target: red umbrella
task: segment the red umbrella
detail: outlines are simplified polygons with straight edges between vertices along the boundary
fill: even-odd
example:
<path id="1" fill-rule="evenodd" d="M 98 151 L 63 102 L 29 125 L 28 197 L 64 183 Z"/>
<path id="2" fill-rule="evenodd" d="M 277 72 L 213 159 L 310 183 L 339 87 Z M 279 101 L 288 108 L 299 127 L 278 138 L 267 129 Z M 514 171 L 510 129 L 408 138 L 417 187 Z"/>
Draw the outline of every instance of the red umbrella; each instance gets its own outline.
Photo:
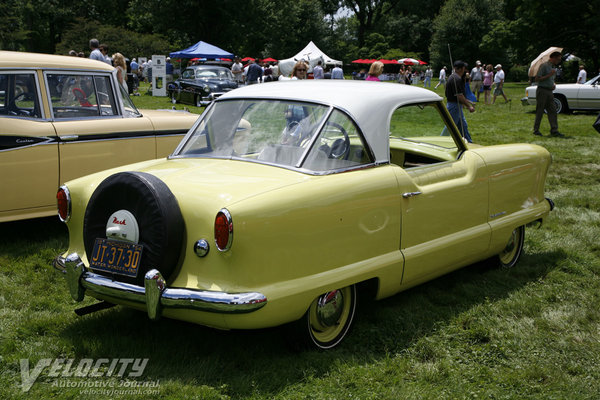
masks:
<path id="1" fill-rule="evenodd" d="M 363 59 L 358 59 L 354 60 L 350 63 L 355 63 L 360 64 L 365 63 L 365 60 Z"/>
<path id="2" fill-rule="evenodd" d="M 380 61 L 384 64 L 398 64 L 398 61 L 394 60 L 378 60 Z"/>
<path id="3" fill-rule="evenodd" d="M 270 57 L 263 59 L 262 62 L 277 62 L 277 60 Z"/>
<path id="4" fill-rule="evenodd" d="M 419 60 L 419 64 L 422 65 L 426 65 L 429 64 L 423 61 Z"/>
<path id="5" fill-rule="evenodd" d="M 241 60 L 243 62 L 250 61 L 250 60 L 254 61 L 255 59 L 250 57 L 246 57 Z"/>

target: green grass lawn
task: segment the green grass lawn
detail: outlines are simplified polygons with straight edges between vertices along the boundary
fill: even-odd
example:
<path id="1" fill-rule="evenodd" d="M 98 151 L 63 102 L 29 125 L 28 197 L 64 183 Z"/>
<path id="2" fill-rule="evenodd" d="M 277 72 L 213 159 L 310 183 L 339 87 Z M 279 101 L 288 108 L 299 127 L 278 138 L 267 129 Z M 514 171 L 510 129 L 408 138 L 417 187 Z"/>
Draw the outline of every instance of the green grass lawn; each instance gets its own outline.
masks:
<path id="1" fill-rule="evenodd" d="M 546 137 L 532 136 L 533 108 L 520 105 L 526 84 L 506 84 L 509 104 L 476 105 L 476 112 L 466 116 L 474 142 L 486 145 L 519 142 L 535 143 L 547 148 L 554 158 L 546 184 L 547 194 L 557 205 L 542 229 L 527 228 L 524 253 L 518 266 L 509 270 L 473 265 L 380 302 L 367 303 L 359 310 L 353 330 L 340 347 L 330 351 L 289 352 L 279 329 L 225 332 L 171 320 L 149 321 L 145 314 L 119 307 L 78 318 L 72 311 L 81 305 L 72 302 L 64 280 L 51 268 L 52 259 L 67 248 L 68 235 L 65 227 L 54 218 L 0 224 L 0 398 L 71 398 L 326 399 L 595 399 L 600 396 L 600 168 L 600 136 L 591 126 L 597 115 L 590 113 L 559 115 L 559 127 L 566 139 L 550 138 L 547 118 L 541 126 Z M 46 369 L 27 393 L 22 392 L 20 359 L 28 359 L 32 370 L 39 360 L 49 358 L 80 359 L 149 358 L 147 367 L 138 381 L 158 383 L 158 395 L 142 391 L 137 393 L 89 394 L 80 388 L 60 387 L 60 383 L 83 381 L 76 378 L 52 378 Z M 170 100 L 143 95 L 133 98 L 139 108 L 171 108 Z M 84 378 L 120 389 L 120 377 Z M 87 298 L 85 305 L 95 302 Z"/>

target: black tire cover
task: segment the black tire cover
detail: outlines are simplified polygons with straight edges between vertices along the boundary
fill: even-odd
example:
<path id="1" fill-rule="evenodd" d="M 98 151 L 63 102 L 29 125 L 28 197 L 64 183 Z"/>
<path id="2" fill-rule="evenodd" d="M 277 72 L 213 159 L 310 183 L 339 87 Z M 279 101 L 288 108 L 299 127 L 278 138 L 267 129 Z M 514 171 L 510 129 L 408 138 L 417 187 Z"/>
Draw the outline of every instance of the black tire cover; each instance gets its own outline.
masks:
<path id="1" fill-rule="evenodd" d="M 115 280 L 143 285 L 145 272 L 153 268 L 158 269 L 167 281 L 176 269 L 181 254 L 185 228 L 182 216 L 176 199 L 165 183 L 158 178 L 150 174 L 141 172 L 121 172 L 108 177 L 98 186 L 90 198 L 85 212 L 83 234 L 85 248 L 87 255 L 92 254 L 95 238 L 106 238 L 106 225 L 109 218 L 114 212 L 123 209 L 127 210 L 135 216 L 139 227 L 139 244 L 143 245 L 142 257 L 137 277 L 132 278 L 117 274 L 112 274 L 102 271 L 94 271 L 100 274 L 111 276 Z"/>

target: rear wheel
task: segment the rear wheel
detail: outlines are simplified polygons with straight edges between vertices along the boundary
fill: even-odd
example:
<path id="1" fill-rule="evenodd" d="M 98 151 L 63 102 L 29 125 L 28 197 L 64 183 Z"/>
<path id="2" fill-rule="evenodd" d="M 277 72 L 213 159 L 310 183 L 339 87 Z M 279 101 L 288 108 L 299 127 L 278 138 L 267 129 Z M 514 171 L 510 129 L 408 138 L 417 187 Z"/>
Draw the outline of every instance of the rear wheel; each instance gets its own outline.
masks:
<path id="1" fill-rule="evenodd" d="M 291 336 L 294 341 L 291 345 L 296 349 L 308 347 L 315 347 L 321 349 L 330 349 L 338 345 L 344 338 L 350 330 L 356 310 L 357 298 L 357 294 L 355 285 L 351 285 L 343 288 L 324 293 L 313 301 L 304 317 L 290 326 L 293 331 Z"/>
<path id="2" fill-rule="evenodd" d="M 512 267 L 517 264 L 522 252 L 524 244 L 525 228 L 524 226 L 520 226 L 514 230 L 511 234 L 505 247 L 495 258 L 499 266 L 508 268 Z"/>

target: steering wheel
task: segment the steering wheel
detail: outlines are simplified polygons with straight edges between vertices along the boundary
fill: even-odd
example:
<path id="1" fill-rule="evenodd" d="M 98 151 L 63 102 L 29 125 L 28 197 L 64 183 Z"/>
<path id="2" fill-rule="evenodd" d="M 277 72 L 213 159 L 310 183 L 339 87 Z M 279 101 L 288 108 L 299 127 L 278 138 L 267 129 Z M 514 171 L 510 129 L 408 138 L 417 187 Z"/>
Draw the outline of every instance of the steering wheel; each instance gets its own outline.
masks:
<path id="1" fill-rule="evenodd" d="M 21 92 L 20 94 L 16 96 L 10 104 L 8 113 L 12 116 L 30 116 L 33 114 L 29 110 L 20 108 L 16 105 L 18 102 L 32 100 L 33 96 L 29 93 L 25 92 Z"/>
<path id="2" fill-rule="evenodd" d="M 73 87 L 72 92 L 75 97 L 79 102 L 81 106 L 86 107 L 93 107 L 93 105 L 88 101 L 87 96 L 82 89 L 78 88 L 74 88 Z"/>
<path id="3" fill-rule="evenodd" d="M 345 129 L 339 124 L 334 122 L 328 121 L 325 125 L 324 129 L 327 129 L 328 125 L 340 131 L 343 135 L 343 139 L 341 138 L 336 139 L 332 145 L 328 156 L 330 158 L 342 159 L 346 158 L 350 150 L 350 140 L 348 135 Z"/>

